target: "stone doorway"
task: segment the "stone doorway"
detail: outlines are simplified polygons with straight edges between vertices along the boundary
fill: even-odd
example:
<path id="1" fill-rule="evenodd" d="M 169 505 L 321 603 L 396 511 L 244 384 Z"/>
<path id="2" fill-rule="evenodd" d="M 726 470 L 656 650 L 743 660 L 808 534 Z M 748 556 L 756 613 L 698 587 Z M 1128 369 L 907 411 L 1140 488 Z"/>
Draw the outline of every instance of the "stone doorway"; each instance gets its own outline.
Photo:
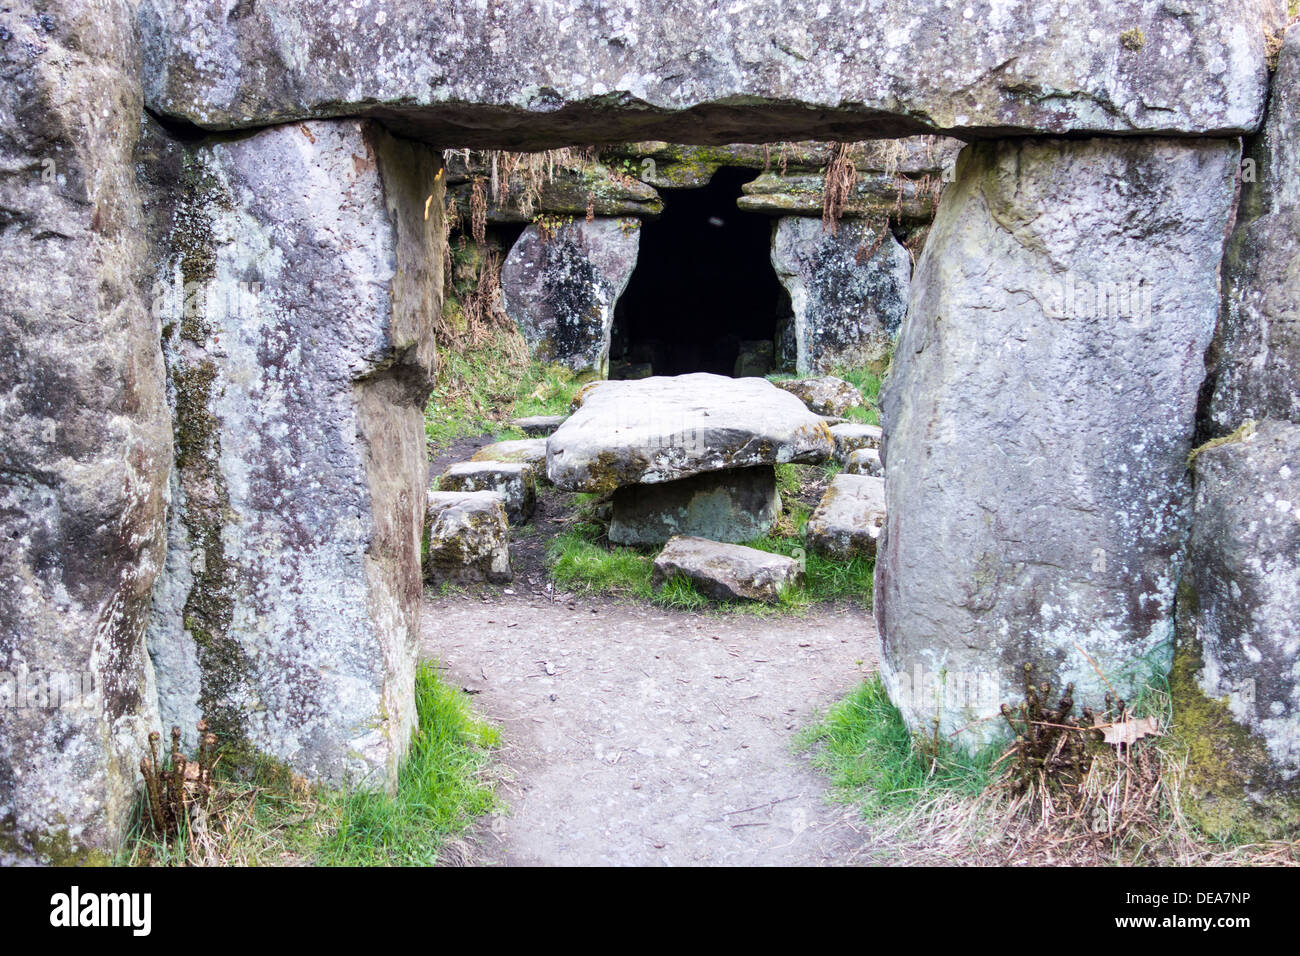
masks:
<path id="1" fill-rule="evenodd" d="M 731 376 L 762 375 L 774 369 L 777 332 L 781 319 L 790 314 L 790 300 L 770 265 L 772 217 L 737 208 L 743 185 L 755 178 L 756 170 L 726 167 L 718 169 L 703 188 L 660 190 L 665 202 L 662 217 L 643 223 L 637 265 L 616 310 L 611 345 L 610 378 L 621 378 L 706 372 Z"/>

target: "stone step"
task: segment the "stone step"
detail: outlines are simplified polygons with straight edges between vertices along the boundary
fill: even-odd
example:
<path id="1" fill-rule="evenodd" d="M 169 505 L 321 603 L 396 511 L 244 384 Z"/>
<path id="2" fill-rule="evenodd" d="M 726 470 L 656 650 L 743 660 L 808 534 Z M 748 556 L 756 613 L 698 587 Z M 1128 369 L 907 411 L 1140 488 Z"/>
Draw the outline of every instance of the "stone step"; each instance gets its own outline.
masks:
<path id="1" fill-rule="evenodd" d="M 515 462 L 472 460 L 451 465 L 439 478 L 439 490 L 464 492 L 491 491 L 501 495 L 510 523 L 521 524 L 531 517 L 536 505 L 536 485 L 533 466 L 522 462 Z"/>
<path id="2" fill-rule="evenodd" d="M 440 491 L 430 493 L 426 513 L 427 556 L 424 565 L 425 579 L 431 583 L 453 582 L 468 583 L 484 581 L 503 583 L 512 579 L 509 552 L 509 527 L 503 497 L 492 491 L 459 492 Z"/>
<path id="3" fill-rule="evenodd" d="M 885 487 L 883 479 L 867 475 L 839 474 L 835 478 L 805 526 L 805 540 L 808 551 L 841 560 L 847 560 L 857 556 L 874 556 L 885 517 Z"/>
<path id="4" fill-rule="evenodd" d="M 878 426 L 854 423 L 831 425 L 830 430 L 834 445 L 834 458 L 843 465 L 851 452 L 861 448 L 870 448 L 879 449 L 881 443 L 882 431 Z"/>
<path id="5" fill-rule="evenodd" d="M 566 419 L 567 415 L 538 415 L 524 417 L 512 420 L 510 424 L 521 429 L 531 437 L 546 437 L 553 433 Z"/>
<path id="6" fill-rule="evenodd" d="M 865 401 L 860 391 L 850 383 L 834 376 L 827 375 L 815 378 L 778 380 L 774 382 L 776 386 L 797 396 L 812 411 L 824 416 L 842 416 L 851 408 L 863 406 Z"/>
<path id="7" fill-rule="evenodd" d="M 882 478 L 884 477 L 884 469 L 878 448 L 859 448 L 849 453 L 844 464 L 844 473 L 852 475 L 865 475 Z"/>

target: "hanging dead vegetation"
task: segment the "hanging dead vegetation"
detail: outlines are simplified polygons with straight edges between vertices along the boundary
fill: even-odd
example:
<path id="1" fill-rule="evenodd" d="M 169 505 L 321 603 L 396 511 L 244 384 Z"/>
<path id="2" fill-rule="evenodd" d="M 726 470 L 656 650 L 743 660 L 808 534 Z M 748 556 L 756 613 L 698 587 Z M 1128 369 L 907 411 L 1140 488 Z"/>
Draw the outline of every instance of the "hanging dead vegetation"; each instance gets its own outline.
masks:
<path id="1" fill-rule="evenodd" d="M 822 221 L 824 230 L 835 235 L 845 206 L 850 198 L 857 181 L 857 172 L 853 157 L 854 143 L 831 143 L 829 159 L 824 172 Z"/>

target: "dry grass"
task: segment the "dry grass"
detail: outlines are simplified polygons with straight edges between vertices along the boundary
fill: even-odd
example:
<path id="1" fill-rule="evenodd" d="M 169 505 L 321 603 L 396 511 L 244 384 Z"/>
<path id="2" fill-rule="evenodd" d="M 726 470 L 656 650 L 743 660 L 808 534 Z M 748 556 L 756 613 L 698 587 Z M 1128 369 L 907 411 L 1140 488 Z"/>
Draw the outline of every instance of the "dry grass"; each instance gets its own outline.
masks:
<path id="1" fill-rule="evenodd" d="M 1168 735 L 1170 706 L 1167 690 L 1157 684 L 1132 708 L 1116 700 L 1113 713 L 1070 719 L 1065 699 L 1054 707 L 1029 701 L 1011 713 L 1029 715 L 1043 735 L 1033 740 L 1031 727 L 1017 723 L 1016 739 L 994 763 L 990 781 L 975 794 L 966 786 L 913 786 L 907 803 L 883 802 L 881 793 L 864 792 L 860 780 L 853 788 L 838 784 L 842 796 L 867 810 L 858 862 L 918 865 L 1035 865 L 1292 866 L 1300 864 L 1300 841 L 1236 844 L 1209 839 L 1184 817 L 1187 753 L 1178 740 Z M 1095 725 L 1119 727 L 1138 714 L 1157 731 L 1128 743 L 1109 744 Z M 853 727 L 854 739 L 881 739 L 902 721 L 894 712 L 875 715 L 878 725 Z M 843 750 L 822 760 L 843 775 L 846 760 Z M 911 740 L 911 759 L 929 749 Z"/>

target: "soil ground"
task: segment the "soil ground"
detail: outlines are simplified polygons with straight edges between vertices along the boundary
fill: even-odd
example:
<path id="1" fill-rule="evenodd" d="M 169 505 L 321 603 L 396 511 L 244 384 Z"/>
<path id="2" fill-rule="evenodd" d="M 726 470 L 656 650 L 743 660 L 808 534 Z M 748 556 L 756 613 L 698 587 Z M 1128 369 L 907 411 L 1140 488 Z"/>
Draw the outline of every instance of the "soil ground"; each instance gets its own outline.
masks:
<path id="1" fill-rule="evenodd" d="M 760 617 L 672 611 L 638 604 L 565 598 L 521 586 L 427 598 L 423 616 L 424 652 L 440 661 L 446 679 L 475 695 L 475 708 L 502 726 L 503 809 L 476 833 L 474 859 L 489 865 L 815 865 L 853 862 L 859 845 L 854 810 L 828 802 L 826 782 L 793 747 L 795 733 L 874 670 L 874 628 L 869 611 L 853 606 L 823 607 L 800 616 Z"/>
<path id="2" fill-rule="evenodd" d="M 427 590 L 422 615 L 423 654 L 438 661 L 445 679 L 473 696 L 474 709 L 502 727 L 502 745 L 496 754 L 503 807 L 472 833 L 470 859 L 485 865 L 817 865 L 861 862 L 856 810 L 827 800 L 827 781 L 794 746 L 797 733 L 875 670 L 876 629 L 869 608 L 855 603 L 821 604 L 799 614 L 752 614 L 671 610 L 635 601 L 561 594 L 548 579 L 546 546 L 575 516 L 573 496 L 543 484 L 533 519 L 512 531 L 513 584 L 443 592 Z M 490 442 L 490 435 L 459 440 L 431 458 L 431 477 Z M 811 469 L 798 497 L 813 505 L 825 489 L 826 480 Z"/>

